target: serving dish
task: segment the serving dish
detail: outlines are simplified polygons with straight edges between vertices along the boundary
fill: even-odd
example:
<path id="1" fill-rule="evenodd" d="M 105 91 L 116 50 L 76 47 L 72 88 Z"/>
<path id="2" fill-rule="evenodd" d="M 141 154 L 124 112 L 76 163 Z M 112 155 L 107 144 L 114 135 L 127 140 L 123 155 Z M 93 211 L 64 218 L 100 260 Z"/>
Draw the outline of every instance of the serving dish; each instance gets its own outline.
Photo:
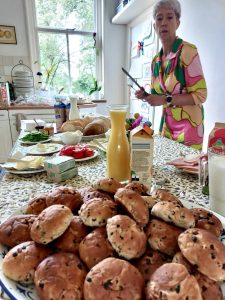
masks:
<path id="1" fill-rule="evenodd" d="M 7 247 L 1 244 L 0 245 L 0 285 L 5 293 L 13 300 L 39 300 L 39 298 L 36 293 L 34 286 L 35 285 L 29 284 L 30 285 L 21 284 L 17 282 L 15 282 L 9 279 L 3 274 L 2 267 L 2 261 L 5 255 L 8 251 Z M 223 233 L 221 236 L 221 240 L 225 245 L 225 217 L 222 216 L 214 212 L 213 212 L 221 221 L 223 225 L 224 231 L 223 229 Z M 188 208 L 198 207 L 202 207 L 202 206 L 182 200 L 183 205 Z M 27 207 L 22 207 L 14 212 L 13 215 L 18 214 L 23 214 L 26 208 Z M 225 300 L 225 283 L 222 283 L 221 286 L 223 294 L 223 299 Z M 211 212 L 210 209 L 209 212 Z"/>
<path id="2" fill-rule="evenodd" d="M 98 135 L 94 135 L 84 136 L 83 134 L 82 139 L 82 141 L 86 142 L 87 141 L 91 141 L 91 140 L 105 137 L 105 133 L 103 133 Z"/>
<path id="3" fill-rule="evenodd" d="M 83 158 L 79 159 L 75 159 L 76 162 L 81 162 L 90 160 L 98 156 L 98 151 L 94 150 L 93 149 L 94 153 L 92 156 L 90 156 Z"/>
<path id="4" fill-rule="evenodd" d="M 52 141 L 51 138 L 48 138 L 48 139 L 40 141 L 34 142 L 28 141 L 24 141 L 20 140 L 20 144 L 25 145 L 34 145 L 40 143 L 46 143 Z"/>
<path id="5" fill-rule="evenodd" d="M 52 154 L 58 152 L 62 149 L 63 145 L 59 144 L 50 143 L 48 144 L 43 144 L 41 143 L 42 146 L 40 146 L 40 143 L 37 144 L 33 146 L 29 146 L 31 147 L 26 148 L 26 152 L 27 154 L 36 155 L 45 155 Z"/>

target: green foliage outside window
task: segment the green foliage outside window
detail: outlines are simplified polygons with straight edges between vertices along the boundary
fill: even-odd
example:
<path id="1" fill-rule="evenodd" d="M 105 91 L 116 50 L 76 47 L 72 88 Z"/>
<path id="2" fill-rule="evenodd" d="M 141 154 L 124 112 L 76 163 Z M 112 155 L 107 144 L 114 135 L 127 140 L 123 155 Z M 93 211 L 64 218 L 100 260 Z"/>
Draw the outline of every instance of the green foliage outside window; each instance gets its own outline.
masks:
<path id="1" fill-rule="evenodd" d="M 88 95 L 93 85 L 93 77 L 95 77 L 96 67 L 96 50 L 92 33 L 95 31 L 94 18 L 94 0 L 36 0 L 37 21 L 39 30 L 38 31 L 40 50 L 40 55 L 43 77 L 43 88 L 53 87 L 56 91 L 63 87 L 65 92 L 80 93 Z M 61 30 L 69 29 L 68 34 L 70 60 L 71 78 L 71 91 L 70 88 L 70 79 L 68 69 L 67 42 L 65 33 L 60 31 Z M 59 32 L 43 32 L 40 28 L 50 28 L 59 29 Z M 69 34 L 78 31 L 89 31 L 91 33 L 88 35 Z"/>

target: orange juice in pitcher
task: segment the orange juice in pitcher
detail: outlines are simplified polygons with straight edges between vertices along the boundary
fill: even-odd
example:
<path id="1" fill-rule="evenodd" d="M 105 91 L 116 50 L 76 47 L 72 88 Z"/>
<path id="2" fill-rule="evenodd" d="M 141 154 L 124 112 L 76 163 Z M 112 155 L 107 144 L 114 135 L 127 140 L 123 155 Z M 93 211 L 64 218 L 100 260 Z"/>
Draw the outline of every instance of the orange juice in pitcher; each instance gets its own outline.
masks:
<path id="1" fill-rule="evenodd" d="M 110 178 L 114 178 L 121 182 L 125 182 L 130 180 L 131 173 L 130 164 L 130 151 L 128 139 L 126 135 L 125 122 L 126 115 L 128 106 L 126 105 L 109 105 L 109 112 L 111 120 L 111 132 L 107 149 L 107 176 Z"/>

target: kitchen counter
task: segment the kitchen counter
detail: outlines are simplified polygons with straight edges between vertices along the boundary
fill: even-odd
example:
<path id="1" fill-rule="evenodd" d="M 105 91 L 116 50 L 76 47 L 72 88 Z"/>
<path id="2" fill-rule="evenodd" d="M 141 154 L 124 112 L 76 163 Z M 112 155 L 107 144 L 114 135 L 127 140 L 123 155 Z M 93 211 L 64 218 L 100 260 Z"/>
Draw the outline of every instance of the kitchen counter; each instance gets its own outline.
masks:
<path id="1" fill-rule="evenodd" d="M 13 105 L 13 104 L 9 106 L 5 107 L 0 107 L 0 110 L 18 110 L 35 109 L 54 109 L 54 106 L 46 104 L 39 104 L 36 103 L 32 104 L 17 104 Z M 92 102 L 88 102 L 83 104 L 78 104 L 78 108 L 86 108 L 97 107 L 97 103 Z"/>
<path id="2" fill-rule="evenodd" d="M 93 159 L 78 163 L 78 176 L 59 184 L 55 183 L 48 183 L 46 174 L 45 172 L 37 174 L 24 176 L 7 173 L 2 177 L 0 188 L 0 216 L 1 220 L 11 215 L 15 210 L 23 205 L 26 205 L 30 197 L 38 193 L 50 191 L 53 187 L 61 185 L 73 186 L 76 188 L 84 187 L 89 185 L 97 179 L 105 176 L 106 166 L 105 156 L 100 155 Z M 181 155 L 181 153 L 185 155 L 199 153 L 195 150 L 177 143 L 166 138 L 155 136 L 154 139 L 154 151 L 153 174 L 152 186 L 157 185 L 165 179 L 167 182 L 162 186 L 169 190 L 181 199 L 207 207 L 209 206 L 208 196 L 203 195 L 200 187 L 198 183 L 198 176 L 184 173 L 177 170 L 172 166 L 166 164 L 166 162 Z M 18 141 L 17 142 L 13 151 L 24 151 L 25 147 L 22 147 Z"/>

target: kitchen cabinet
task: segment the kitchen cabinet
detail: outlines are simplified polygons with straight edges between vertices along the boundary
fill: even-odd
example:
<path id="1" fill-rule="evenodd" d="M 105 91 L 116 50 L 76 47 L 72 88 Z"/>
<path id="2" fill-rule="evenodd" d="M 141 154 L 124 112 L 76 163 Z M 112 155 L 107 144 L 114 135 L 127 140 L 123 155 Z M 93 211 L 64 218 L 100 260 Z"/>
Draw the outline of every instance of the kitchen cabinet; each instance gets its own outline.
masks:
<path id="1" fill-rule="evenodd" d="M 143 1 L 137 0 L 131 0 L 123 7 L 124 8 L 120 11 L 113 17 L 112 22 L 114 24 L 127 24 L 129 23 L 138 16 L 142 13 L 147 9 L 153 5 L 154 1 L 155 0 L 141 0 Z"/>
<path id="2" fill-rule="evenodd" d="M 8 111 L 6 110 L 0 110 L 0 163 L 4 163 L 7 159 L 8 156 L 12 148 L 12 143 L 10 126 L 8 114 Z"/>

